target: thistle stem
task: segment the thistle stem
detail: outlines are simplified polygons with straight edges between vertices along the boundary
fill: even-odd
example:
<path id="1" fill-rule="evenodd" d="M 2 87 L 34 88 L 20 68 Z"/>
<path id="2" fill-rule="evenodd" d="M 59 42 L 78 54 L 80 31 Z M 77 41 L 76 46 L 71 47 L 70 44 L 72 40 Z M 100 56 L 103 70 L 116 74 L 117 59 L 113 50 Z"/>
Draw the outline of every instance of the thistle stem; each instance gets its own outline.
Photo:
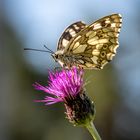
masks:
<path id="1" fill-rule="evenodd" d="M 93 123 L 94 122 L 91 122 L 87 124 L 86 127 L 92 136 L 93 136 L 94 140 L 101 140 L 101 138 L 98 133 Z"/>

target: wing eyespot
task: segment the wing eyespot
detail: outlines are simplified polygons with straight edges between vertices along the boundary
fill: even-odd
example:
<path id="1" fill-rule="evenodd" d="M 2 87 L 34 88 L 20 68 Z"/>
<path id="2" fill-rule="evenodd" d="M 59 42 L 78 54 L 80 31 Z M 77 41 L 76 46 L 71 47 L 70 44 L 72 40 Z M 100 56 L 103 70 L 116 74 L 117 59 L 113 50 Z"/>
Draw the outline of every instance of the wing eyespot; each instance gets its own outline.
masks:
<path id="1" fill-rule="evenodd" d="M 106 51 L 102 51 L 100 54 L 100 55 L 103 59 L 106 55 Z"/>
<path id="2" fill-rule="evenodd" d="M 103 44 L 103 48 L 105 51 L 108 47 L 108 45 L 107 44 Z"/>

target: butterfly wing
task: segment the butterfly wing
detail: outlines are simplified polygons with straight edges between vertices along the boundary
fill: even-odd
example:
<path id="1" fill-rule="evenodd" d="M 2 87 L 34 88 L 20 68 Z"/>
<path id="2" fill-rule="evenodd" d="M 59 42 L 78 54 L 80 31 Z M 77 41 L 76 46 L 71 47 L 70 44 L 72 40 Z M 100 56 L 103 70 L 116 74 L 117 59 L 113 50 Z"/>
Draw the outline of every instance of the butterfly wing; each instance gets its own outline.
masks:
<path id="1" fill-rule="evenodd" d="M 65 53 L 68 55 L 73 57 L 75 59 L 71 61 L 75 61 L 74 64 L 80 66 L 84 68 L 102 69 L 108 62 L 112 60 L 116 53 L 116 49 L 119 47 L 118 38 L 121 26 L 122 20 L 122 18 L 120 14 L 113 14 L 108 16 L 107 16 L 100 19 L 91 24 L 75 35 L 75 37 L 71 39 L 68 45 L 65 49 Z"/>
<path id="2" fill-rule="evenodd" d="M 61 36 L 59 40 L 57 50 L 63 50 L 68 44 L 72 38 L 76 36 L 76 34 L 82 30 L 86 27 L 86 24 L 80 21 L 77 22 L 72 24 L 68 27 L 67 27 Z"/>

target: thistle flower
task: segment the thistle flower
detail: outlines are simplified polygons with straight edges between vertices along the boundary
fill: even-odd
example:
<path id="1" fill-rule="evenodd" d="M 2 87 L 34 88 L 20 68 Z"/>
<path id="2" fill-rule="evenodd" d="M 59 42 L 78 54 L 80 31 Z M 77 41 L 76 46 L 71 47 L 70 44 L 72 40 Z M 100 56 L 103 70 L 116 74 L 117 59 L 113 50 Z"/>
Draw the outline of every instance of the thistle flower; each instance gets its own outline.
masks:
<path id="1" fill-rule="evenodd" d="M 44 91 L 45 92 L 48 94 L 43 100 L 36 100 L 36 102 L 43 102 L 47 105 L 49 105 L 60 102 L 63 102 L 65 106 L 66 110 L 66 116 L 70 122 L 74 124 L 75 125 L 86 126 L 91 133 L 91 125 L 94 118 L 95 112 L 94 105 L 87 95 L 84 86 L 84 82 L 83 77 L 84 73 L 83 69 L 78 69 L 75 67 L 74 67 L 69 70 L 64 69 L 60 72 L 52 73 L 54 72 L 49 72 L 49 85 L 47 86 L 43 86 L 36 82 L 36 83 L 32 85 L 36 88 L 35 89 Z M 101 139 L 97 139 L 95 140 L 99 140 Z"/>

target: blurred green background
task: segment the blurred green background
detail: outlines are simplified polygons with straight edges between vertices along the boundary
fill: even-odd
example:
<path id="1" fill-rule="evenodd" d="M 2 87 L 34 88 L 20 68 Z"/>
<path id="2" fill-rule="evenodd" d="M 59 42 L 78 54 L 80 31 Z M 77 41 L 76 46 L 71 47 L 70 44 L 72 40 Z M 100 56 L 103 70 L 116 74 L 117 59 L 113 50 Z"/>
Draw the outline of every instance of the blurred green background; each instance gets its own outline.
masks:
<path id="1" fill-rule="evenodd" d="M 117 50 L 117 54 L 113 61 L 106 66 L 103 70 L 99 71 L 94 70 L 86 71 L 85 79 L 91 82 L 86 86 L 88 94 L 95 103 L 96 111 L 96 116 L 94 121 L 95 125 L 103 140 L 140 140 L 140 59 L 140 0 L 119 0 L 115 1 L 111 0 L 106 1 L 104 0 L 52 0 L 0 0 L 0 140 L 83 140 L 91 140 L 92 138 L 86 129 L 78 127 L 73 127 L 65 118 L 65 108 L 61 103 L 45 107 L 43 103 L 34 103 L 33 99 L 42 99 L 45 95 L 43 92 L 35 91 L 31 84 L 37 81 L 44 85 L 47 85 L 48 69 L 53 69 L 58 66 L 54 61 L 49 54 L 41 52 L 25 51 L 22 49 L 27 47 L 30 48 L 43 49 L 44 44 L 54 51 L 56 50 L 58 40 L 65 28 L 72 23 L 80 20 L 84 21 L 88 24 L 104 16 L 114 13 L 120 13 L 123 17 L 122 29 L 119 38 L 120 46 Z"/>

